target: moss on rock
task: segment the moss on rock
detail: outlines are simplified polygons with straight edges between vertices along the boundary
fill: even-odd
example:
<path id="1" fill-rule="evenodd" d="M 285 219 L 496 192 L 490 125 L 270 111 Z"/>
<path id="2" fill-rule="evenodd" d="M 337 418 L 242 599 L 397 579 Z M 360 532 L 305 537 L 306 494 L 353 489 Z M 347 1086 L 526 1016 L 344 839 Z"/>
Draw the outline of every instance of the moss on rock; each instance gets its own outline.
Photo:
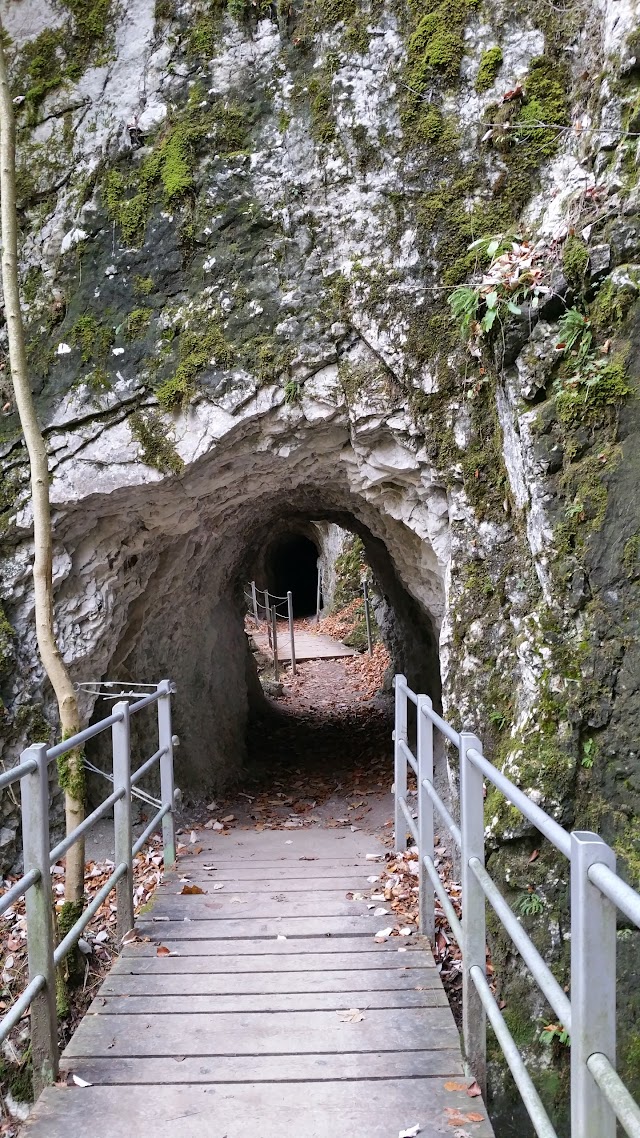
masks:
<path id="1" fill-rule="evenodd" d="M 184 467 L 183 461 L 177 452 L 171 440 L 168 436 L 165 422 L 155 412 L 136 412 L 129 418 L 129 424 L 133 435 L 140 444 L 143 462 L 165 474 L 180 474 Z"/>
<path id="2" fill-rule="evenodd" d="M 495 46 L 483 52 L 478 73 L 475 84 L 475 90 L 479 93 L 483 93 L 490 89 L 494 84 L 503 63 L 503 54 L 502 50 L 499 46 Z"/>

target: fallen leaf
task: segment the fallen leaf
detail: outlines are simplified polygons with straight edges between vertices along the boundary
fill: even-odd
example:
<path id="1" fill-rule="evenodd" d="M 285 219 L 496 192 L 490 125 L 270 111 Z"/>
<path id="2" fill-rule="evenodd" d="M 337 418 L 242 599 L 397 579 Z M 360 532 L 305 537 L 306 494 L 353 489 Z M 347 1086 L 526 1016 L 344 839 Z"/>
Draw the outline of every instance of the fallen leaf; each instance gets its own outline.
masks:
<path id="1" fill-rule="evenodd" d="M 179 895 L 199 895 L 204 894 L 207 892 L 198 886 L 191 884 L 185 884 L 179 892 Z"/>
<path id="2" fill-rule="evenodd" d="M 450 1092 L 456 1092 L 463 1091 L 467 1090 L 466 1084 L 454 1081 L 448 1081 L 444 1083 L 444 1089 Z"/>
<path id="3" fill-rule="evenodd" d="M 139 939 L 138 935 L 134 928 L 125 933 L 122 939 L 122 945 L 128 945 L 135 942 Z"/>
<path id="4" fill-rule="evenodd" d="M 160 957 L 178 956 L 178 953 L 175 951 L 171 951 L 167 946 L 163 945 L 159 945 L 156 950 L 156 955 Z"/>
<path id="5" fill-rule="evenodd" d="M 347 1022 L 354 1023 L 364 1021 L 364 1016 L 358 1008 L 338 1011 L 337 1013 L 342 1022 Z"/>
<path id="6" fill-rule="evenodd" d="M 478 1097 L 482 1095 L 482 1092 L 477 1082 L 475 1080 L 467 1089 L 467 1095 L 470 1097 Z"/>
<path id="7" fill-rule="evenodd" d="M 197 835 L 195 830 L 191 830 L 190 840 L 190 844 L 194 844 L 195 845 L 197 841 Z"/>
<path id="8" fill-rule="evenodd" d="M 420 1124 L 417 1124 L 399 1132 L 398 1138 L 415 1138 L 420 1132 Z"/>
<path id="9" fill-rule="evenodd" d="M 74 1083 L 79 1087 L 84 1088 L 89 1087 L 93 1085 L 92 1083 L 83 1079 L 79 1076 L 73 1073 L 72 1078 Z"/>
<path id="10" fill-rule="evenodd" d="M 482 1114 L 475 1112 L 463 1112 L 457 1108 L 451 1107 L 445 1107 L 445 1113 L 447 1117 L 448 1124 L 452 1126 L 456 1126 L 470 1122 L 481 1122 L 485 1119 Z"/>

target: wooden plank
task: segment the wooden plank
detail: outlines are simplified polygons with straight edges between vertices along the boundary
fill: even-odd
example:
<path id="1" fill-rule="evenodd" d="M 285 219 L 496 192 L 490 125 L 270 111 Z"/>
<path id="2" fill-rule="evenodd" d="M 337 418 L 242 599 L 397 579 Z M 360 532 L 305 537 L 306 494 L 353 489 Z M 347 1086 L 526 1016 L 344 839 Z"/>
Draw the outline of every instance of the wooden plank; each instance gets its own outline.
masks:
<path id="1" fill-rule="evenodd" d="M 388 1078 L 391 1072 L 395 1080 L 422 1077 L 460 1078 L 463 1074 L 462 1062 L 456 1050 L 441 1051 L 385 1052 L 359 1052 L 333 1055 L 265 1056 L 217 1056 L 211 1060 L 206 1057 L 179 1056 L 168 1058 L 96 1058 L 78 1057 L 61 1059 L 61 1070 L 74 1072 L 92 1084 L 120 1085 L 124 1084 L 241 1083 L 311 1080 L 315 1081 Z"/>
<path id="2" fill-rule="evenodd" d="M 168 881 L 177 880 L 181 875 L 193 872 L 213 872 L 222 878 L 254 879 L 259 876 L 281 875 L 285 865 L 287 877 L 307 877 L 310 871 L 323 877 L 341 876 L 346 872 L 354 872 L 365 875 L 380 873 L 384 863 L 353 856 L 332 859 L 310 858 L 305 862 L 296 852 L 289 857 L 283 855 L 259 859 L 252 856 L 238 857 L 236 845 L 232 856 L 221 856 L 220 849 L 224 850 L 224 838 L 217 838 L 219 846 L 203 848 L 203 855 L 198 856 L 184 855 L 179 860 L 179 874 L 166 877 Z M 215 870 L 205 870 L 204 866 L 216 866 Z M 287 831 L 278 831 L 286 837 Z M 262 869 L 268 872 L 261 874 Z"/>
<path id="3" fill-rule="evenodd" d="M 352 1080 L 297 1083 L 244 1083 L 240 1092 L 232 1085 L 192 1085 L 47 1088 L 25 1127 L 27 1138 L 69 1138 L 86 1134 L 89 1125 L 92 1138 L 121 1138 L 125 1135 L 151 1135 L 155 1138 L 280 1138 L 302 1134 L 307 1138 L 394 1138 L 400 1130 L 417 1123 L 420 1127 L 420 1138 L 442 1138 L 443 1133 L 454 1133 L 447 1124 L 447 1107 L 480 1114 L 479 1099 L 470 1100 L 463 1092 L 446 1092 L 442 1078 L 395 1079 L 391 1078 L 361 1082 Z M 472 1126 L 473 1138 L 492 1138 L 492 1129 L 486 1121 Z"/>
<path id="4" fill-rule="evenodd" d="M 368 1010 L 361 1022 L 342 1022 L 336 1012 L 313 1011 L 301 1013 L 285 1012 L 202 1015 L 181 1014 L 169 1015 L 86 1015 L 66 1049 L 66 1055 L 125 1056 L 139 1057 L 150 1056 L 241 1054 L 292 1054 L 323 1052 L 459 1048 L 459 1036 L 449 1007 L 407 1008 L 400 1010 Z"/>
<path id="5" fill-rule="evenodd" d="M 385 918 L 372 918 L 367 911 L 360 916 L 320 917 L 286 917 L 267 919 L 246 917 L 237 919 L 223 918 L 215 921 L 194 919 L 187 922 L 183 919 L 162 922 L 163 927 L 160 936 L 175 940 L 214 939 L 222 938 L 230 940 L 271 937 L 275 939 L 279 935 L 290 937 L 306 937 L 324 935 L 374 937 L 376 931 L 385 926 Z M 158 936 L 158 922 L 142 921 L 137 925 L 140 935 Z M 387 926 L 394 924 L 390 918 L 386 918 Z"/>
<path id="6" fill-rule="evenodd" d="M 440 976 L 435 968 L 421 970 L 384 968 L 319 972 L 283 972 L 279 969 L 271 972 L 234 973 L 218 972 L 203 974 L 195 973 L 128 975 L 112 972 L 103 983 L 99 997 L 125 995 L 138 996 L 169 996 L 176 995 L 195 996 L 278 993 L 335 993 L 344 991 L 372 993 L 379 990 L 412 990 L 419 986 L 424 989 L 441 990 Z"/>
<path id="7" fill-rule="evenodd" d="M 190 882 L 197 883 L 204 889 L 211 891 L 214 884 L 219 883 L 224 885 L 224 894 L 258 893 L 267 895 L 274 894 L 318 894 L 327 893 L 344 895 L 348 892 L 361 892 L 376 891 L 376 883 L 368 881 L 364 874 L 359 875 L 330 877 L 310 877 L 303 873 L 294 878 L 287 871 L 287 876 L 259 878 L 255 878 L 253 874 L 245 874 L 242 878 L 231 874 L 222 875 L 216 872 L 200 871 L 188 874 Z M 158 892 L 159 897 L 171 892 L 174 887 L 172 882 L 171 886 L 161 885 Z"/>
<path id="8" fill-rule="evenodd" d="M 102 993 L 93 1000 L 88 1014 L 123 1014 L 140 1015 L 159 1014 L 163 1015 L 189 1013 L 199 1014 L 249 1012 L 318 1011 L 360 1008 L 390 1009 L 408 1007 L 443 1007 L 449 1005 L 445 993 L 436 988 L 426 990 L 402 989 L 397 991 L 386 989 L 371 991 L 339 991 L 329 992 L 313 991 L 305 993 L 279 993 L 249 994 L 236 992 L 229 995 L 195 995 L 191 994 L 139 996 L 127 994 L 112 996 Z"/>
<path id="9" fill-rule="evenodd" d="M 329 955 L 320 953 L 281 955 L 272 955 L 265 953 L 258 955 L 236 955 L 237 943 L 230 948 L 227 942 L 219 942 L 227 948 L 228 953 L 212 956 L 207 950 L 208 942 L 202 942 L 203 955 L 195 955 L 194 944 L 163 939 L 163 944 L 172 951 L 176 951 L 180 955 L 159 957 L 155 954 L 137 959 L 123 958 L 114 965 L 111 975 L 132 973 L 136 974 L 237 973 L 252 973 L 277 971 L 281 973 L 314 971 L 327 973 L 333 970 L 354 970 L 395 967 L 400 970 L 416 970 L 425 966 L 421 953 L 383 953 L 350 951 L 346 953 L 335 952 Z M 256 942 L 248 942 L 255 951 Z M 272 942 L 264 942 L 267 946 L 272 947 Z"/>
<path id="10" fill-rule="evenodd" d="M 181 943 L 180 949 L 183 956 L 261 956 L 332 955 L 338 953 L 374 953 L 378 956 L 391 953 L 403 956 L 421 954 L 425 964 L 433 965 L 433 957 L 426 939 L 417 935 L 409 938 L 391 937 L 382 941 L 367 937 L 306 937 L 302 940 L 257 940 L 253 941 L 239 940 L 232 950 L 224 941 L 212 940 Z M 152 915 L 150 923 L 155 925 L 154 942 L 142 940 L 123 946 L 122 957 L 156 956 L 156 938 L 163 933 L 167 921 L 156 921 Z M 409 941 L 408 946 L 403 945 L 405 940 Z"/>
<path id="11" fill-rule="evenodd" d="M 203 870 L 202 864 L 190 858 L 190 865 L 180 867 L 180 877 L 169 879 L 166 889 L 173 888 L 173 880 L 178 881 L 184 878 L 190 881 L 203 882 L 223 882 L 226 890 L 235 885 L 240 889 L 244 882 L 244 886 L 257 892 L 262 886 L 257 882 L 270 881 L 274 883 L 266 888 L 285 888 L 289 885 L 293 888 L 313 888 L 309 870 L 299 869 L 296 863 L 272 863 L 251 868 L 245 865 L 226 867 L 216 859 L 204 864 L 217 865 L 217 869 Z M 376 883 L 365 880 L 370 876 L 379 876 L 382 870 L 378 862 L 369 865 L 355 864 L 349 862 L 343 866 L 327 867 L 326 873 L 321 867 L 313 866 L 313 879 L 322 881 L 329 888 L 341 887 L 334 882 L 343 882 L 346 876 L 354 875 L 360 883 L 357 888 L 373 888 Z"/>
<path id="12" fill-rule="evenodd" d="M 308 633 L 295 631 L 295 652 L 297 661 L 320 659 L 330 659 L 354 656 L 358 654 L 353 648 L 325 634 L 317 633 Z M 279 626 L 277 631 L 278 653 L 278 660 L 282 662 L 291 660 L 291 652 L 288 626 Z M 252 632 L 251 636 L 259 650 L 270 658 L 274 655 L 266 633 Z"/>
<path id="13" fill-rule="evenodd" d="M 344 894 L 311 896 L 291 898 L 284 894 L 274 898 L 260 894 L 250 894 L 236 895 L 231 890 L 227 896 L 219 892 L 204 893 L 200 895 L 171 895 L 166 893 L 159 895 L 148 912 L 152 917 L 169 916 L 173 921 L 187 918 L 198 921 L 219 920 L 223 918 L 278 919 L 282 917 L 336 917 L 373 916 L 365 901 L 346 900 Z M 391 920 L 395 917 L 386 905 L 380 902 L 372 903 L 375 908 L 385 907 Z"/>

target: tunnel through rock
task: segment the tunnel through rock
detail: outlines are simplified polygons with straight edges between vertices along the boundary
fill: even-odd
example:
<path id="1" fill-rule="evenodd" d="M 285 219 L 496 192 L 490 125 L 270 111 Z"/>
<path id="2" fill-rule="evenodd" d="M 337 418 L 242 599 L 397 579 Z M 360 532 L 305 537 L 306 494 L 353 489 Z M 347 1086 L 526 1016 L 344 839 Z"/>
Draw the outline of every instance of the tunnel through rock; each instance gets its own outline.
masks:
<path id="1" fill-rule="evenodd" d="M 176 752 L 176 781 L 186 795 L 209 793 L 236 781 L 246 760 L 248 727 L 266 706 L 244 628 L 248 581 L 265 582 L 267 552 L 302 536 L 317 550 L 333 540 L 336 526 L 359 536 L 381 600 L 376 616 L 394 669 L 405 673 L 413 687 L 440 701 L 439 635 L 444 614 L 448 532 L 446 491 L 430 483 L 427 492 L 416 482 L 413 470 L 367 489 L 343 457 L 351 453 L 347 427 L 301 424 L 296 444 L 263 443 L 268 429 L 262 421 L 259 434 L 243 429 L 213 456 L 188 466 L 180 477 L 126 485 L 101 484 L 102 467 L 92 468 L 93 483 L 85 476 L 77 491 L 87 494 L 59 520 L 57 533 L 69 559 L 57 595 L 57 613 L 69 615 L 69 638 L 81 627 L 84 656 L 79 656 L 74 678 L 122 680 L 128 684 L 169 677 L 177 683 L 173 727 L 181 742 Z M 151 733 L 135 738 L 134 760 L 152 753 L 157 745 Z M 383 431 L 380 446 L 389 465 L 388 439 Z M 94 719 L 108 711 L 104 704 L 93 707 Z"/>
<path id="2" fill-rule="evenodd" d="M 275 710 L 265 699 L 245 631 L 247 582 L 253 579 L 281 588 L 296 581 L 275 576 L 276 571 L 291 573 L 291 559 L 303 549 L 306 557 L 307 589 L 302 598 L 315 609 L 317 546 L 313 537 L 320 527 L 338 526 L 360 535 L 373 574 L 379 599 L 376 614 L 394 671 L 404 671 L 417 690 L 426 691 L 440 706 L 441 684 L 437 633 L 433 616 L 405 585 L 385 543 L 352 513 L 322 507 L 317 490 L 308 488 L 309 508 L 302 517 L 286 499 L 279 504 L 281 517 L 264 511 L 264 502 L 255 501 L 231 543 L 228 534 L 204 541 L 202 532 L 175 537 L 155 559 L 145 587 L 129 608 L 126 622 L 105 673 L 105 678 L 127 680 L 169 676 L 177 683 L 178 694 L 174 704 L 174 726 L 181 742 L 176 754 L 176 780 L 188 799 L 235 782 L 248 758 L 247 744 L 258 748 L 266 717 Z M 365 754 L 366 746 L 352 747 L 343 723 L 337 728 L 321 710 L 314 723 L 305 722 L 297 741 L 290 738 L 290 723 L 286 731 L 291 752 L 304 752 L 319 742 L 318 730 L 334 741 L 335 754 Z M 134 721 L 133 729 L 140 758 L 156 749 L 156 740 Z M 367 727 L 361 719 L 352 725 L 357 738 Z M 94 718 L 108 713 L 104 703 L 94 710 Z"/>
<path id="3" fill-rule="evenodd" d="M 285 597 L 291 590 L 294 617 L 310 616 L 316 612 L 318 563 L 320 552 L 316 543 L 302 532 L 291 532 L 278 537 L 268 548 L 265 555 L 266 588 L 278 598 Z"/>

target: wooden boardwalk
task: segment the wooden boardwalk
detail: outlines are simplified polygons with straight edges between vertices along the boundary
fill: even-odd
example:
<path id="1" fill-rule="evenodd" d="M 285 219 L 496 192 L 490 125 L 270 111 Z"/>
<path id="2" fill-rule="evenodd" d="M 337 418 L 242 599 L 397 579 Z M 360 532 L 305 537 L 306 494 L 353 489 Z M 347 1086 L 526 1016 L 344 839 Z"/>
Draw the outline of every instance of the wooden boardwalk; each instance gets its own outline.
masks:
<path id="1" fill-rule="evenodd" d="M 327 635 L 318 633 L 295 631 L 295 652 L 297 661 L 317 659 L 328 659 L 358 655 L 354 649 Z M 278 629 L 278 659 L 283 662 L 291 659 L 290 643 L 288 626 L 280 625 Z M 261 652 L 268 656 L 273 655 L 266 633 L 251 632 L 251 637 Z"/>
<path id="2" fill-rule="evenodd" d="M 24 1129 L 25 1138 L 276 1138 L 394 1138 L 417 1124 L 422 1138 L 459 1134 L 485 1138 L 493 1134 L 479 1099 L 466 1096 L 458 1035 L 429 947 L 410 938 L 373 939 L 377 931 L 394 923 L 391 916 L 373 916 L 372 901 L 347 899 L 352 890 L 369 897 L 379 864 L 366 856 L 381 849 L 366 835 L 315 828 L 296 831 L 237 831 L 226 837 L 203 831 L 201 853 L 181 859 L 178 873 L 169 873 L 150 910 L 137 923 L 139 942 L 126 947 L 64 1053 L 63 1068 L 91 1085 L 47 1088 Z M 185 885 L 196 885 L 204 892 L 184 895 Z"/>

